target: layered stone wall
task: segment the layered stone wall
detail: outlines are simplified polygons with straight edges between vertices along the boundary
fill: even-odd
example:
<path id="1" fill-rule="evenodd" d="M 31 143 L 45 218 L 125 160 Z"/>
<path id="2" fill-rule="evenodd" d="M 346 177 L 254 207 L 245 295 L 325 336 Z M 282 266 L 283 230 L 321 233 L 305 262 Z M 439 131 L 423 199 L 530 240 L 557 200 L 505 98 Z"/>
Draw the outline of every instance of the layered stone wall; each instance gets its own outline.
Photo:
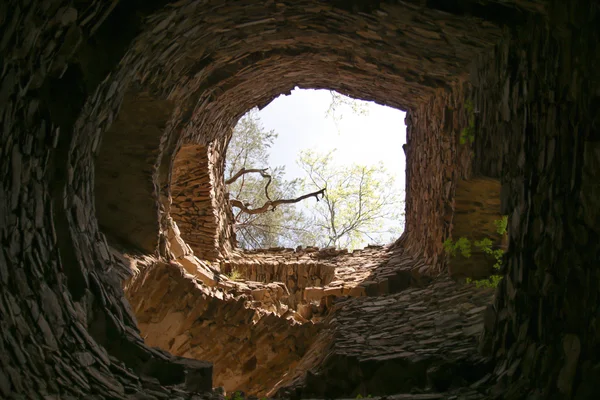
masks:
<path id="1" fill-rule="evenodd" d="M 584 0 L 566 2 L 533 0 L 460 2 L 325 2 L 313 0 L 267 2 L 179 1 L 54 2 L 12 1 L 0 3 L 2 67 L 0 90 L 0 224 L 2 248 L 0 255 L 0 395 L 9 398 L 53 396 L 123 398 L 131 396 L 185 398 L 212 385 L 209 365 L 175 357 L 145 345 L 137 330 L 136 321 L 121 290 L 121 264 L 109 250 L 96 218 L 95 160 L 102 137 L 117 119 L 124 95 L 130 89 L 170 103 L 173 111 L 153 152 L 157 209 L 162 224 L 168 211 L 162 207 L 168 175 L 176 150 L 184 143 L 206 144 L 225 133 L 248 108 L 266 103 L 296 86 L 329 89 L 409 110 L 413 133 L 438 130 L 445 101 L 460 110 L 463 90 L 447 91 L 466 79 L 468 67 L 475 60 L 473 102 L 478 111 L 477 128 L 482 145 L 475 143 L 475 171 L 492 176 L 501 170 L 503 210 L 510 218 L 506 278 L 497 290 L 496 305 L 487 312 L 488 347 L 497 359 L 498 395 L 505 398 L 596 398 L 599 377 L 598 268 L 600 234 L 598 122 L 598 5 Z M 419 164 L 416 151 L 407 157 L 410 173 L 408 211 L 420 211 L 408 223 L 411 252 L 424 254 L 437 271 L 442 236 L 448 232 L 446 207 L 452 203 L 444 188 L 467 170 L 461 168 L 446 177 L 454 150 L 449 137 L 421 141 L 447 156 L 431 152 Z M 503 145 L 502 157 L 485 161 L 481 153 Z M 501 41 L 493 55 L 487 52 Z"/>
<path id="2" fill-rule="evenodd" d="M 172 201 L 170 212 L 178 227 L 184 240 L 192 249 L 196 256 L 209 260 L 216 260 L 220 255 L 216 236 L 218 223 L 212 196 L 213 190 L 209 165 L 209 155 L 207 147 L 202 145 L 185 145 L 178 152 L 174 162 L 171 184 L 171 193 Z"/>
<path id="3" fill-rule="evenodd" d="M 553 2 L 550 19 L 532 18 L 526 28 L 511 30 L 512 38 L 499 45 L 491 57 L 480 61 L 481 67 L 473 76 L 475 106 L 479 110 L 476 139 L 486 143 L 502 143 L 501 157 L 480 158 L 477 163 L 479 170 L 494 175 L 501 164 L 502 188 L 502 213 L 509 215 L 509 248 L 505 260 L 505 278 L 498 288 L 494 307 L 488 310 L 486 350 L 502 361 L 497 364 L 496 373 L 499 377 L 496 394 L 505 398 L 567 398 L 584 399 L 597 397 L 600 368 L 597 356 L 600 352 L 600 270 L 597 265 L 600 258 L 600 134 L 599 105 L 600 73 L 596 67 L 600 61 L 597 45 L 600 41 L 600 14 L 597 5 L 584 1 Z"/>
<path id="4" fill-rule="evenodd" d="M 470 178 L 471 172 L 471 150 L 469 146 L 463 146 L 459 144 L 460 131 L 468 126 L 469 117 L 463 103 L 469 99 L 469 84 L 461 83 L 448 90 L 440 90 L 427 102 L 408 112 L 406 117 L 407 133 L 407 142 L 405 146 L 406 160 L 406 216 L 405 231 L 399 243 L 416 255 L 423 256 L 430 267 L 429 274 L 435 275 L 443 272 L 446 265 L 443 249 L 443 241 L 450 236 L 454 211 L 454 195 L 458 180 Z"/>
<path id="5" fill-rule="evenodd" d="M 193 280 L 176 264 L 153 262 L 142 267 L 126 285 L 129 300 L 138 318 L 138 323 L 149 346 L 157 346 L 170 352 L 192 358 L 210 360 L 214 363 L 214 385 L 224 387 L 229 391 L 239 390 L 261 396 L 266 394 L 267 390 L 275 386 L 280 379 L 304 354 L 315 338 L 315 333 L 321 328 L 313 324 L 299 324 L 293 319 L 286 318 L 257 307 L 249 307 L 247 303 L 253 297 L 237 296 L 219 288 L 211 288 Z"/>
<path id="6" fill-rule="evenodd" d="M 233 217 L 224 184 L 224 168 L 225 146 L 229 137 L 226 135 L 207 146 L 189 144 L 182 147 L 178 152 L 174 162 L 170 187 L 172 201 L 170 212 L 180 231 L 181 236 L 199 258 L 214 261 L 230 253 L 235 246 L 235 235 L 233 231 Z"/>
<path id="7" fill-rule="evenodd" d="M 2 2 L 1 9 L 3 71 L 0 88 L 1 149 L 0 224 L 2 248 L 0 255 L 0 395 L 5 398 L 56 396 L 82 398 L 91 395 L 112 398 L 125 398 L 136 393 L 143 396 L 153 392 L 170 398 L 208 389 L 212 386 L 210 365 L 197 361 L 180 359 L 165 352 L 148 348 L 138 333 L 134 316 L 123 296 L 118 261 L 111 256 L 104 236 L 100 233 L 94 207 L 94 157 L 102 135 L 115 120 L 127 85 L 119 85 L 105 81 L 137 33 L 135 28 L 114 39 L 114 26 L 139 26 L 139 18 L 152 11 L 152 7 L 136 11 L 104 2 L 90 2 L 78 10 L 66 2 L 52 2 Z M 120 82 L 127 82 L 122 73 Z"/>
<path id="8" fill-rule="evenodd" d="M 221 271 L 238 271 L 234 281 L 207 263 L 188 256 L 167 263 L 147 256 L 128 257 L 132 273 L 125 282 L 125 292 L 133 308 L 146 343 L 178 355 L 208 360 L 214 363 L 214 381 L 229 393 L 239 390 L 255 396 L 296 391 L 322 396 L 341 395 L 355 397 L 359 390 L 381 395 L 393 393 L 397 390 L 423 389 L 428 375 L 436 376 L 425 366 L 437 366 L 443 358 L 446 364 L 460 369 L 464 379 L 474 381 L 489 371 L 470 365 L 482 363 L 482 359 L 476 355 L 475 338 L 481 329 L 481 313 L 490 299 L 492 291 L 482 291 L 472 286 L 460 286 L 446 277 L 438 282 L 411 280 L 410 276 L 423 267 L 423 261 L 396 249 L 375 246 L 352 252 L 330 249 L 276 249 L 250 252 L 221 262 Z M 382 382 L 389 370 L 400 364 L 406 367 L 402 383 L 392 380 Z M 441 342 L 448 351 L 442 354 L 435 347 Z M 430 337 L 443 330 L 443 340 Z M 477 378 L 469 371 L 474 367 L 478 369 Z M 399 325 L 402 318 L 415 322 Z M 451 311 L 460 314 L 442 318 Z M 379 326 L 385 333 L 377 332 Z"/>
<path id="9" fill-rule="evenodd" d="M 161 139 L 174 107 L 167 101 L 154 98 L 147 93 L 130 93 L 125 96 L 118 116 L 108 131 L 104 134 L 95 163 L 95 195 L 96 213 L 100 227 L 105 234 L 150 253 L 154 252 L 158 249 L 159 225 L 158 190 L 155 179 L 155 165 L 158 158 Z"/>

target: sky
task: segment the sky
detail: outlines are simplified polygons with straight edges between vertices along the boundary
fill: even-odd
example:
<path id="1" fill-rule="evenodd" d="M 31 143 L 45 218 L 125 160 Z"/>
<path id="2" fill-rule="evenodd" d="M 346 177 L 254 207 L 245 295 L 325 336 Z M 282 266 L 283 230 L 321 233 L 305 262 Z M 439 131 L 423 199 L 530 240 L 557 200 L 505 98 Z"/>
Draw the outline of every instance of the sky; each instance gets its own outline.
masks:
<path id="1" fill-rule="evenodd" d="M 280 95 L 258 113 L 264 128 L 275 131 L 279 135 L 270 151 L 270 166 L 285 166 L 287 180 L 305 177 L 305 172 L 295 163 L 302 149 L 312 149 L 324 154 L 336 148 L 333 161 L 342 166 L 354 163 L 365 165 L 375 165 L 382 162 L 388 171 L 394 175 L 396 183 L 396 189 L 404 199 L 405 181 L 405 158 L 402 146 L 406 140 L 405 112 L 371 102 L 359 102 L 368 111 L 365 116 L 353 111 L 349 105 L 340 106 L 336 111 L 336 115 L 342 117 L 336 121 L 326 114 L 333 98 L 328 90 L 296 89 L 289 95 Z M 387 234 L 384 240 L 391 242 L 398 237 Z M 310 210 L 310 204 L 296 205 Z M 393 222 L 383 225 L 392 226 Z"/>
<path id="2" fill-rule="evenodd" d="M 273 130 L 279 134 L 271 152 L 270 161 L 273 166 L 285 165 L 288 179 L 303 177 L 303 172 L 295 162 L 302 149 L 312 149 L 325 153 L 336 148 L 334 161 L 341 165 L 353 163 L 373 165 L 381 161 L 389 171 L 395 174 L 398 187 L 404 190 L 405 184 L 405 159 L 402 147 L 406 139 L 405 113 L 399 110 L 369 102 L 361 102 L 367 106 L 368 115 L 362 116 L 352 112 L 350 106 L 342 106 L 336 113 L 342 117 L 337 126 L 333 118 L 325 116 L 332 100 L 328 90 L 296 89 L 289 95 L 281 95 L 259 112 L 261 121 L 267 130 Z"/>

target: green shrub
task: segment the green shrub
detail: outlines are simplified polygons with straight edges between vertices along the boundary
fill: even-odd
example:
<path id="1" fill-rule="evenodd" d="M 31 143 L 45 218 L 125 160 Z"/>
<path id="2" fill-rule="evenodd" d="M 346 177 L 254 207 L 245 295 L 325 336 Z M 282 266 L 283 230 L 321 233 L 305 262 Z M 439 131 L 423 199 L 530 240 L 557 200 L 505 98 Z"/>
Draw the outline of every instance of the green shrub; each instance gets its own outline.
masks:
<path id="1" fill-rule="evenodd" d="M 242 400 L 244 399 L 241 392 L 237 391 L 230 396 L 232 397 L 227 398 L 226 396 L 226 398 L 230 400 Z"/>
<path id="2" fill-rule="evenodd" d="M 494 221 L 496 228 L 498 234 L 503 235 L 506 233 L 507 229 L 508 220 L 508 216 L 504 216 L 500 219 Z"/>
<path id="3" fill-rule="evenodd" d="M 455 242 L 448 238 L 443 244 L 445 252 L 451 257 L 455 257 L 460 253 L 463 257 L 468 258 L 471 256 L 471 241 L 465 237 L 461 237 Z M 499 271 L 502 265 L 502 260 L 504 253 L 504 249 L 494 249 L 492 240 L 489 238 L 482 238 L 484 239 L 474 241 L 472 244 L 486 254 L 495 258 L 494 270 Z M 501 275 L 495 274 L 486 279 L 476 280 L 467 277 L 466 283 L 475 283 L 477 288 L 484 287 L 496 287 L 502 278 Z M 508 220 L 506 215 L 500 219 L 494 221 L 498 234 L 502 235 L 506 233 Z"/>
<path id="4" fill-rule="evenodd" d="M 450 239 L 448 239 L 443 243 L 445 251 L 452 257 L 455 257 L 459 253 L 466 258 L 470 258 L 471 254 L 471 244 L 470 240 L 464 237 L 460 237 L 455 243 Z"/>
<path id="5" fill-rule="evenodd" d="M 490 277 L 486 279 L 474 280 L 470 278 L 466 278 L 466 283 L 471 284 L 469 283 L 474 283 L 477 288 L 496 288 L 503 276 L 499 275 L 491 275 Z"/>

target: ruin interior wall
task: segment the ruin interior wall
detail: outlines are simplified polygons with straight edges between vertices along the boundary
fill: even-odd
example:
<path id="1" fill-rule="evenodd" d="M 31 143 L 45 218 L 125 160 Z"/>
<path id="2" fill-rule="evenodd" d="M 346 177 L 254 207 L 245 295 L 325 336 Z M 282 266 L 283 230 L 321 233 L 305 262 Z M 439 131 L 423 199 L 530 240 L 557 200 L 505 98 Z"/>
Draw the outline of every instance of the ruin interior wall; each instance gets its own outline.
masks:
<path id="1" fill-rule="evenodd" d="M 405 146 L 406 160 L 406 193 L 405 230 L 399 242 L 416 255 L 424 257 L 430 267 L 424 273 L 434 275 L 445 272 L 446 262 L 442 242 L 451 235 L 454 210 L 454 195 L 458 181 L 469 178 L 471 174 L 471 159 L 472 153 L 470 145 L 459 145 L 460 131 L 468 125 L 468 115 L 463 104 L 469 99 L 469 84 L 461 83 L 447 90 L 440 89 L 429 101 L 408 112 L 406 117 L 407 133 L 407 142 Z"/>
<path id="2" fill-rule="evenodd" d="M 375 30 L 368 29 L 372 8 L 338 8 L 307 0 L 271 6 L 277 18 L 265 20 L 262 2 L 237 13 L 234 3 L 224 7 L 183 1 L 164 9 L 161 1 L 122 3 L 93 2 L 75 7 L 59 0 L 51 2 L 13 2 L 0 4 L 3 64 L 1 87 L 0 223 L 2 246 L 0 253 L 0 394 L 5 397 L 56 394 L 85 397 L 91 393 L 115 399 L 143 391 L 179 396 L 211 388 L 211 365 L 177 357 L 145 345 L 120 285 L 126 269 L 111 253 L 95 213 L 95 162 L 102 136 L 117 119 L 126 89 L 142 85 L 153 98 L 170 100 L 175 105 L 159 144 L 154 173 L 173 160 L 179 136 L 193 136 L 199 126 L 206 144 L 226 130 L 251 106 L 264 104 L 301 81 L 303 87 L 332 88 L 351 95 L 411 110 L 412 133 L 447 114 L 432 98 L 438 88 L 456 85 L 476 53 L 484 52 L 471 79 L 482 143 L 502 143 L 502 159 L 476 160 L 474 169 L 488 175 L 501 174 L 503 212 L 509 215 L 509 243 L 504 280 L 486 317 L 486 349 L 497 357 L 498 391 L 506 391 L 503 398 L 522 398 L 535 391 L 538 398 L 592 398 L 600 373 L 595 354 L 599 354 L 600 322 L 598 311 L 600 240 L 600 146 L 598 110 L 598 7 L 587 1 L 559 2 L 518 1 L 520 8 L 507 14 L 498 13 L 497 2 L 486 2 L 482 9 L 441 13 L 434 9 L 423 21 L 419 9 L 387 8 L 395 23 L 382 22 Z M 432 178 L 431 204 L 409 224 L 415 238 L 423 238 L 423 254 L 438 266 L 439 238 L 447 231 L 444 186 L 468 170 Z M 245 52 L 240 36 L 257 40 L 265 31 L 276 36 L 257 53 Z M 451 47 L 436 30 L 427 32 L 427 19 L 445 18 L 446 35 L 457 42 Z M 418 210 L 428 190 L 411 186 L 406 211 Z M 313 34 L 326 26 L 350 37 L 351 41 L 338 41 Z M 401 23 L 421 29 L 425 36 L 408 29 L 409 39 L 389 34 Z M 493 53 L 482 51 L 500 39 L 498 28 L 502 23 L 512 27 Z M 426 174 L 416 170 L 416 154 L 408 154 L 410 180 Z M 449 138 L 431 146 L 449 154 L 456 151 Z M 296 15 L 311 15 L 306 20 L 290 18 L 290 26 L 279 32 L 275 25 Z M 429 153 L 427 157 L 448 173 L 445 161 Z M 203 15 L 207 30 L 188 16 Z M 440 54 L 423 54 L 428 49 L 440 47 Z M 461 109 L 458 99 L 449 108 Z M 269 89 L 256 91 L 257 82 Z M 193 68 L 184 63 L 194 58 Z M 270 53 L 269 46 L 282 46 Z M 490 147 L 474 144 L 482 151 Z"/>
<path id="3" fill-rule="evenodd" d="M 454 94 L 471 101 L 474 109 L 475 129 L 472 159 L 459 155 L 453 172 L 458 178 L 483 176 L 501 179 L 501 213 L 508 216 L 509 246 L 502 271 L 505 277 L 496 291 L 495 304 L 488 308 L 482 350 L 500 360 L 495 371 L 498 378 L 495 394 L 507 398 L 521 398 L 532 392 L 541 398 L 574 396 L 582 399 L 593 395 L 600 368 L 593 355 L 599 352 L 599 318 L 597 314 L 599 275 L 595 266 L 600 255 L 598 221 L 599 159 L 598 90 L 600 75 L 591 65 L 598 62 L 598 52 L 594 49 L 600 38 L 592 21 L 598 18 L 598 11 L 592 12 L 587 4 L 553 4 L 550 18 L 528 17 L 524 26 L 505 30 L 507 35 L 491 53 L 480 57 L 469 78 L 470 93 L 455 90 Z M 448 189 L 442 191 L 443 176 L 425 172 L 430 165 L 445 170 L 440 160 L 453 159 L 450 151 L 462 146 L 455 140 L 453 148 L 442 139 L 425 148 L 448 148 L 445 158 L 439 152 L 411 151 L 427 140 L 422 133 L 436 128 L 418 129 L 421 119 L 430 117 L 441 126 L 447 119 L 449 109 L 430 112 L 417 108 L 407 117 L 409 132 L 407 163 L 407 240 L 422 239 L 424 256 L 438 255 L 449 224 L 443 218 L 443 210 L 447 210 L 452 220 L 453 201 L 446 193 L 454 193 L 456 180 L 446 179 Z M 438 201 L 438 205 L 428 207 L 430 199 Z M 419 164 L 425 157 L 429 157 L 429 163 Z M 461 127 L 453 132 L 456 140 Z M 443 105 L 452 108 L 452 100 Z"/>
<path id="4" fill-rule="evenodd" d="M 486 316 L 487 339 L 483 346 L 500 361 L 495 372 L 500 376 L 497 392 L 505 391 L 506 398 L 520 398 L 533 391 L 540 398 L 592 398 L 600 372 L 597 356 L 600 350 L 600 317 L 598 310 L 600 275 L 598 264 L 600 257 L 600 203 L 600 138 L 599 101 L 600 75 L 598 70 L 600 34 L 598 30 L 598 9 L 585 2 L 561 3 L 555 2 L 548 18 L 530 18 L 526 27 L 510 29 L 512 38 L 498 45 L 491 57 L 478 61 L 480 66 L 471 78 L 475 88 L 474 103 L 477 110 L 477 135 L 482 143 L 496 144 L 501 150 L 492 155 L 486 153 L 484 144 L 476 147 L 475 171 L 490 176 L 501 175 L 501 212 L 508 215 L 509 248 L 504 261 L 504 278 L 496 292 L 495 303 Z"/>

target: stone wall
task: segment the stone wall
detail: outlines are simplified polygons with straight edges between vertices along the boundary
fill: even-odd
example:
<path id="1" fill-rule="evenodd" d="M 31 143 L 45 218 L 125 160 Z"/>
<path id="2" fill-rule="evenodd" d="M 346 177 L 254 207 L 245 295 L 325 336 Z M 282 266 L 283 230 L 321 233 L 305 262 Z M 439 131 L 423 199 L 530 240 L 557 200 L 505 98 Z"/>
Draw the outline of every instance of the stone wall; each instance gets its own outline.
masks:
<path id="1" fill-rule="evenodd" d="M 452 91 L 440 90 L 427 102 L 408 112 L 406 117 L 407 133 L 407 142 L 405 146 L 406 160 L 406 215 L 405 232 L 399 242 L 416 255 L 423 256 L 430 267 L 428 273 L 434 275 L 443 272 L 446 265 L 442 242 L 450 236 L 454 211 L 454 195 L 458 180 L 470 178 L 471 172 L 471 147 L 459 144 L 460 131 L 468 125 L 468 116 L 463 104 L 469 97 L 469 86 L 465 83 L 455 86 Z"/>
<path id="2" fill-rule="evenodd" d="M 437 365 L 443 356 L 448 364 L 457 361 L 461 366 L 466 358 L 476 359 L 475 337 L 481 330 L 481 313 L 491 297 L 491 291 L 483 292 L 473 286 L 459 286 L 446 277 L 430 286 L 428 281 L 411 280 L 409 275 L 423 266 L 423 261 L 380 245 L 349 253 L 343 250 L 310 248 L 302 250 L 276 249 L 247 252 L 221 262 L 222 272 L 238 271 L 234 281 L 209 264 L 190 255 L 168 262 L 145 256 L 127 256 L 131 271 L 125 282 L 125 293 L 135 312 L 140 330 L 147 343 L 177 355 L 214 362 L 214 385 L 222 385 L 229 393 L 239 390 L 251 395 L 262 396 L 281 390 L 319 391 L 318 396 L 344 395 L 356 397 L 355 388 L 367 387 L 371 393 L 382 395 L 424 386 L 425 365 Z M 444 326 L 444 340 L 424 340 L 422 344 L 410 339 L 421 335 L 429 337 L 443 327 L 432 322 L 440 319 L 441 314 L 460 310 L 461 315 Z M 395 380 L 381 382 L 387 371 L 399 363 L 405 363 L 412 370 L 406 372 L 407 381 L 399 386 Z M 454 346 L 443 345 L 451 351 L 441 356 L 430 344 L 455 338 Z M 411 323 L 399 330 L 393 329 L 407 313 L 410 321 L 418 316 L 420 331 Z M 386 330 L 385 336 L 370 331 L 378 326 Z M 450 357 L 456 346 L 461 348 L 459 357 Z M 422 312 L 424 300 L 428 305 L 427 312 Z M 463 333 L 452 331 L 458 324 Z M 417 353 L 428 356 L 419 360 Z M 351 362 L 343 363 L 349 354 Z M 365 377 L 357 381 L 357 373 Z M 357 302 L 345 301 L 354 297 Z M 324 382 L 329 389 L 323 391 Z"/>
<path id="3" fill-rule="evenodd" d="M 459 130 L 466 120 L 461 85 L 473 64 L 473 102 L 478 111 L 474 171 L 492 176 L 501 170 L 503 212 L 510 215 L 506 278 L 497 290 L 496 305 L 488 310 L 486 347 L 497 358 L 498 394 L 505 398 L 595 398 L 599 364 L 598 267 L 600 235 L 598 122 L 598 4 L 587 1 L 528 0 L 461 2 L 327 2 L 308 0 L 268 2 L 178 1 L 83 2 L 14 0 L 0 3 L 2 67 L 0 89 L 0 239 L 3 245 L 0 254 L 0 395 L 10 398 L 54 396 L 124 398 L 134 395 L 175 398 L 211 388 L 210 365 L 184 360 L 145 345 L 121 288 L 122 264 L 111 252 L 99 227 L 95 207 L 95 160 L 102 137 L 117 118 L 126 91 L 145 93 L 174 107 L 152 157 L 160 223 L 169 216 L 163 206 L 168 174 L 178 148 L 185 143 L 207 144 L 230 130 L 244 112 L 296 87 L 330 88 L 352 96 L 410 110 L 409 176 L 406 244 L 438 271 L 441 240 L 448 232 L 450 197 L 446 192 L 467 169 L 450 170 L 451 158 L 461 159 L 449 136 L 426 140 L 428 131 L 450 132 L 439 127 L 446 104 L 461 115 L 452 118 Z M 502 143 L 502 157 L 483 158 L 482 152 L 490 152 Z M 419 163 L 417 147 L 425 152 Z M 436 151 L 427 153 L 426 142 Z M 423 141 L 413 141 L 419 132 Z"/>
<path id="4" fill-rule="evenodd" d="M 157 346 L 170 352 L 192 358 L 210 360 L 214 363 L 214 385 L 223 387 L 228 391 L 239 390 L 261 396 L 279 380 L 304 354 L 320 327 L 311 323 L 303 324 L 256 307 L 248 307 L 246 296 L 236 296 L 219 288 L 211 288 L 193 280 L 177 264 L 154 262 L 140 268 L 134 277 L 126 283 L 128 299 L 137 315 L 139 325 L 149 346 Z"/>
<path id="5" fill-rule="evenodd" d="M 108 131 L 104 134 L 95 163 L 95 195 L 96 213 L 100 227 L 105 234 L 150 253 L 156 252 L 158 246 L 159 226 L 158 189 L 154 178 L 155 174 L 154 167 L 158 158 L 161 137 L 171 116 L 173 106 L 166 101 L 156 99 L 145 93 L 130 93 L 125 96 L 118 116 Z"/>
<path id="6" fill-rule="evenodd" d="M 181 236 L 199 258 L 214 261 L 231 252 L 235 246 L 235 235 L 233 231 L 233 217 L 224 184 L 224 156 L 226 151 L 227 135 L 212 142 L 209 146 L 188 144 L 183 146 L 178 152 L 174 162 L 170 187 L 172 202 L 170 209 L 170 213 L 178 225 Z"/>
<path id="7" fill-rule="evenodd" d="M 0 4 L 1 13 L 3 70 L 0 87 L 1 150 L 0 225 L 2 248 L 0 252 L 0 359 L 0 395 L 5 398 L 56 396 L 81 398 L 91 395 L 124 399 L 135 392 L 143 396 L 153 392 L 170 398 L 211 388 L 211 366 L 202 362 L 182 359 L 145 346 L 137 330 L 135 319 L 123 296 L 118 261 L 111 256 L 104 236 L 100 233 L 94 208 L 94 173 L 93 156 L 97 153 L 101 135 L 110 127 L 118 112 L 126 87 L 109 83 L 106 79 L 138 32 L 135 28 L 114 38 L 114 26 L 139 26 L 140 18 L 152 11 L 152 7 L 135 11 L 116 3 L 91 2 L 78 9 L 66 2 L 16 2 Z M 120 82 L 127 82 L 126 74 L 120 74 Z"/>
<path id="8" fill-rule="evenodd" d="M 220 255 L 216 236 L 218 221 L 213 206 L 213 190 L 210 173 L 207 147 L 202 145 L 185 145 L 178 152 L 174 162 L 171 184 L 171 193 L 172 201 L 170 212 L 181 232 L 181 236 L 192 249 L 196 256 L 209 260 L 216 260 Z"/>
<path id="9" fill-rule="evenodd" d="M 522 398 L 530 394 L 530 398 L 582 399 L 593 398 L 598 394 L 597 383 L 600 378 L 600 316 L 599 312 L 600 274 L 598 263 L 600 256 L 600 134 L 599 105 L 600 73 L 596 67 L 600 61 L 597 45 L 600 41 L 600 14 L 597 6 L 585 1 L 552 2 L 550 19 L 530 18 L 527 29 L 512 29 L 512 38 L 499 45 L 492 56 L 480 61 L 481 66 L 473 76 L 475 105 L 479 111 L 477 137 L 485 143 L 502 143 L 500 157 L 478 160 L 479 169 L 493 175 L 501 164 L 502 188 L 502 213 L 509 215 L 509 246 L 505 261 L 505 278 L 497 289 L 495 303 L 486 316 L 488 333 L 483 347 L 500 360 L 495 371 L 499 378 L 495 393 L 505 399 Z"/>

